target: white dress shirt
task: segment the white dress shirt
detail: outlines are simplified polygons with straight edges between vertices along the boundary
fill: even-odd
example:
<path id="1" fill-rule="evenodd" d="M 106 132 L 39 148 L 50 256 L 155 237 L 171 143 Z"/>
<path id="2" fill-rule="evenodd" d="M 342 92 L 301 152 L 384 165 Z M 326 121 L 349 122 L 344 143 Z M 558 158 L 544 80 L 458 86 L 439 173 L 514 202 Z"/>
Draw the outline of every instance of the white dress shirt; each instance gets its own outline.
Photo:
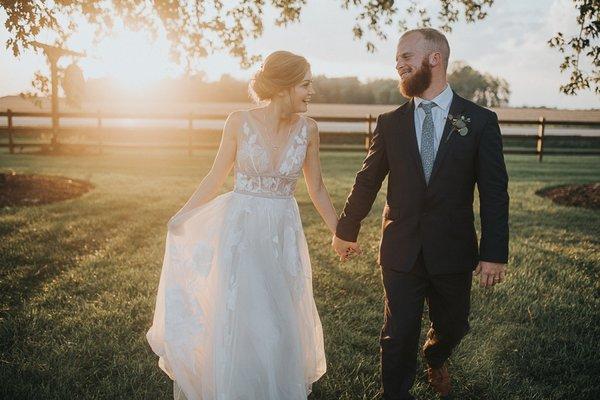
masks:
<path id="1" fill-rule="evenodd" d="M 428 103 L 432 101 L 437 105 L 432 108 L 432 115 L 434 127 L 434 155 L 437 153 L 450 107 L 453 97 L 453 92 L 449 85 L 447 84 L 445 89 L 437 96 L 431 100 L 427 100 L 414 96 L 414 117 L 415 129 L 419 152 L 421 148 L 421 139 L 423 122 L 425 117 L 425 111 L 418 106 L 423 102 Z"/>

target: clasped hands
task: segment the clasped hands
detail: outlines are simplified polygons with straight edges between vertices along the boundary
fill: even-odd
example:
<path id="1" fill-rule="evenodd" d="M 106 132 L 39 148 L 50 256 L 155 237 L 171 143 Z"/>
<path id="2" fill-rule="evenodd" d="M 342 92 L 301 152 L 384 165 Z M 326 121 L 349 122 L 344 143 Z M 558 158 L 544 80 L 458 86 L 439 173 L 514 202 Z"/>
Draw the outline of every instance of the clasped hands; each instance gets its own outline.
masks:
<path id="1" fill-rule="evenodd" d="M 340 261 L 346 261 L 350 257 L 354 255 L 361 255 L 361 250 L 357 242 L 352 242 L 341 239 L 335 235 L 334 235 L 332 239 L 332 246 L 335 251 L 340 258 Z"/>

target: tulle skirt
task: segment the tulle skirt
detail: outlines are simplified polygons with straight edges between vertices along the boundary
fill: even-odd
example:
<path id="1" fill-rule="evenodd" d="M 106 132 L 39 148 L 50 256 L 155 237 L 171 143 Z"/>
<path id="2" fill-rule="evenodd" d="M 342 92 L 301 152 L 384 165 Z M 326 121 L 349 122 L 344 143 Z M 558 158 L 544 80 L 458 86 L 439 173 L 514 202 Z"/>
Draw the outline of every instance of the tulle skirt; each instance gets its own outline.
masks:
<path id="1" fill-rule="evenodd" d="M 310 258 L 295 198 L 268 198 L 234 192 L 229 192 L 188 213 L 180 230 L 168 233 L 153 322 L 146 336 L 151 348 L 159 357 L 159 366 L 179 387 L 189 400 L 305 400 L 311 390 L 311 385 L 326 372 L 322 327 L 313 298 Z"/>

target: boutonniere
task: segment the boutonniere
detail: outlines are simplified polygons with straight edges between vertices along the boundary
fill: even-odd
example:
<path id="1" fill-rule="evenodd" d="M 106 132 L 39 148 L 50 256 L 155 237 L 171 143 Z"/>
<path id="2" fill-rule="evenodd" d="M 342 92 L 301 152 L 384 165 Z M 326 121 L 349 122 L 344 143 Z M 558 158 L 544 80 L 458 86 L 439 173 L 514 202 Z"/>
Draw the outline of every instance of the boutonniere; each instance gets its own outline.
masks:
<path id="1" fill-rule="evenodd" d="M 472 120 L 464 115 L 460 115 L 459 117 L 454 117 L 453 115 L 449 114 L 447 118 L 452 124 L 452 128 L 446 140 L 447 142 L 452 134 L 455 130 L 460 136 L 466 136 L 469 130 L 468 130 L 467 124 Z"/>

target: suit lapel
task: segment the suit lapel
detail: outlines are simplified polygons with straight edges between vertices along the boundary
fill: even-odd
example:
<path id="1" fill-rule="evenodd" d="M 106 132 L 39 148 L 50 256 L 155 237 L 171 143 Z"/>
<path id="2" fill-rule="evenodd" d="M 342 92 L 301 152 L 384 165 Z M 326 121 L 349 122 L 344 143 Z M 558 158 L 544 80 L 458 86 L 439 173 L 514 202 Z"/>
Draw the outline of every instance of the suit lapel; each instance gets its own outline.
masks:
<path id="1" fill-rule="evenodd" d="M 414 117 L 414 99 L 410 99 L 401 109 L 399 121 L 400 134 L 401 148 L 406 149 L 412 159 L 414 165 L 420 178 L 421 184 L 426 185 L 425 177 L 424 175 L 421 158 L 416 137 Z"/>
<path id="2" fill-rule="evenodd" d="M 430 178 L 429 184 L 430 186 L 446 155 L 454 136 L 454 133 L 450 136 L 452 126 L 451 121 L 447 118 L 443 132 L 435 159 Z M 460 116 L 464 108 L 464 104 L 463 99 L 454 92 L 453 93 L 453 97 L 448 114 L 454 116 L 455 119 Z"/>

